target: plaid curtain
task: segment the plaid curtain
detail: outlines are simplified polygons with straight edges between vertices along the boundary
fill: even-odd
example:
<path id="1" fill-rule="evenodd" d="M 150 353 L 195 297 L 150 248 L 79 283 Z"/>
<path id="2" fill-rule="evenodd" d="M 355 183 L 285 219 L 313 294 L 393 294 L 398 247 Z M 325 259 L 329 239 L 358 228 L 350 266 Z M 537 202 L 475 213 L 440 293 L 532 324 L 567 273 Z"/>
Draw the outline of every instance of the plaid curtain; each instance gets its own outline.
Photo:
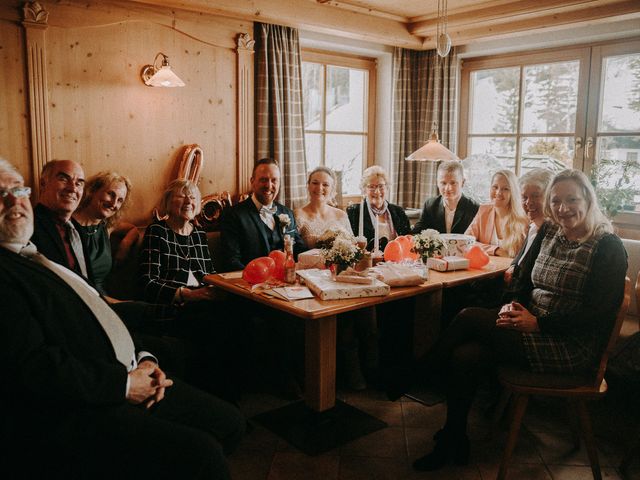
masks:
<path id="1" fill-rule="evenodd" d="M 256 24 L 257 47 L 256 52 L 257 71 L 256 92 L 256 148 L 257 158 L 271 157 L 279 163 L 282 176 L 279 197 L 280 202 L 292 208 L 304 205 L 307 199 L 306 184 L 306 167 L 300 51 L 298 33 L 296 29 L 271 24 Z"/>
<path id="2" fill-rule="evenodd" d="M 434 122 L 437 122 L 438 134 L 442 144 L 455 152 L 456 142 L 456 93 L 458 77 L 458 60 L 455 46 L 446 58 L 440 58 L 435 50 L 425 51 L 415 51 L 396 47 L 394 52 L 393 75 L 394 82 L 393 103 L 393 127 L 392 168 L 395 178 L 395 202 L 405 207 L 419 208 L 427 198 L 437 194 L 436 174 L 437 162 L 427 162 L 407 161 L 404 159 L 427 142 Z"/>

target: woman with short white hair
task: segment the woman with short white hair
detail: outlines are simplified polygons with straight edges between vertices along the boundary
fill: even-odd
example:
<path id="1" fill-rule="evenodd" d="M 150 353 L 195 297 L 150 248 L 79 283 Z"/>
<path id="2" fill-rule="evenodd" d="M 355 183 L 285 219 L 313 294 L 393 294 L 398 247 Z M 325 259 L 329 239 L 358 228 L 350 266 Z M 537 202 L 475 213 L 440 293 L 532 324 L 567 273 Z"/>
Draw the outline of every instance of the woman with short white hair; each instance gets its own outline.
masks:
<path id="1" fill-rule="evenodd" d="M 362 204 L 366 209 L 363 216 L 363 234 L 367 239 L 367 249 L 372 250 L 374 241 L 376 220 L 378 227 L 379 249 L 383 250 L 388 242 L 400 236 L 411 233 L 410 223 L 403 208 L 388 202 L 387 197 L 391 187 L 387 173 L 382 167 L 375 165 L 366 169 L 363 173 L 360 184 L 361 190 L 367 199 Z M 352 230 L 356 235 L 360 235 L 359 227 L 360 209 L 361 203 L 348 206 L 347 211 Z"/>
<path id="2" fill-rule="evenodd" d="M 150 326 L 154 334 L 167 335 L 185 340 L 186 349 L 185 360 L 187 377 L 200 387 L 231 400 L 238 400 L 237 383 L 243 374 L 238 370 L 242 360 L 244 319 L 236 306 L 226 300 L 217 288 L 205 285 L 203 279 L 204 275 L 215 273 L 205 232 L 197 226 L 194 219 L 200 211 L 201 195 L 196 184 L 188 180 L 177 179 L 170 183 L 162 196 L 159 206 L 159 212 L 162 218 L 149 225 L 145 233 L 139 258 L 140 284 L 145 300 L 159 305 L 156 315 L 159 320 Z"/>
<path id="3" fill-rule="evenodd" d="M 180 305 L 214 299 L 216 294 L 214 288 L 204 285 L 202 280 L 205 275 L 215 273 L 209 251 L 206 233 L 194 225 L 194 218 L 200 212 L 201 196 L 198 186 L 188 180 L 175 180 L 169 184 L 160 201 L 159 210 L 164 219 L 153 223 L 146 230 L 140 255 L 141 283 L 145 300 L 154 303 Z"/>
<path id="4" fill-rule="evenodd" d="M 515 257 L 510 267 L 505 273 L 504 278 L 507 285 L 514 279 L 519 277 L 518 273 L 520 265 L 529 261 L 536 261 L 530 255 L 532 244 L 544 236 L 548 223 L 544 213 L 544 197 L 547 187 L 553 178 L 553 174 L 550 170 L 539 168 L 534 168 L 521 176 L 519 180 L 521 191 L 522 206 L 530 222 L 526 238 L 520 250 Z"/>

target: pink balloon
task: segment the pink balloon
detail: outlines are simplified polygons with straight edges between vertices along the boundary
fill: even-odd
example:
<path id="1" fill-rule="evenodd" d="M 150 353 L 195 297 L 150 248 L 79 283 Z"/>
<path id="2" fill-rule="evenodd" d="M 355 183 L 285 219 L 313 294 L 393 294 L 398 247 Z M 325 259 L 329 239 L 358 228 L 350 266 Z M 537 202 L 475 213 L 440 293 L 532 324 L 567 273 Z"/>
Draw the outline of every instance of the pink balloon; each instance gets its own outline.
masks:
<path id="1" fill-rule="evenodd" d="M 278 280 L 284 281 L 284 274 L 285 270 L 284 266 L 286 258 L 286 254 L 280 250 L 274 250 L 269 253 L 269 258 L 273 259 L 275 263 L 275 267 L 273 275 Z"/>
<path id="2" fill-rule="evenodd" d="M 259 257 L 249 262 L 243 271 L 242 278 L 251 284 L 256 284 L 264 282 L 270 278 L 271 278 L 275 270 L 275 261 L 269 257 Z"/>
<path id="3" fill-rule="evenodd" d="M 384 250 L 384 260 L 388 262 L 399 262 L 403 260 L 404 256 L 403 248 L 401 243 L 396 240 L 391 240 L 393 241 L 388 242 Z"/>
<path id="4" fill-rule="evenodd" d="M 488 255 L 481 247 L 477 245 L 472 245 L 467 251 L 464 256 L 469 260 L 469 264 L 470 268 L 479 269 L 483 268 L 484 266 L 488 264 L 490 260 Z"/>

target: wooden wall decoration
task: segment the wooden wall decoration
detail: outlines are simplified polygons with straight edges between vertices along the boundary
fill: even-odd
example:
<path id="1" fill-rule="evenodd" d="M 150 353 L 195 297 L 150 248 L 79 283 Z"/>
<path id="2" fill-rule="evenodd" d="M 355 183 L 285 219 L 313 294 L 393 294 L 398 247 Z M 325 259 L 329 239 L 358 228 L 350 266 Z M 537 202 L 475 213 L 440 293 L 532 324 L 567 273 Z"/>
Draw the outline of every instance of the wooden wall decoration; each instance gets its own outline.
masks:
<path id="1" fill-rule="evenodd" d="M 238 125 L 238 174 L 237 191 L 239 195 L 248 192 L 250 188 L 250 178 L 254 161 L 254 109 L 253 94 L 254 90 L 253 59 L 255 41 L 251 37 L 249 33 L 238 34 L 237 43 L 237 52 L 238 58 L 237 69 L 238 109 L 237 113 Z"/>
<path id="2" fill-rule="evenodd" d="M 253 23 L 242 20 L 133 3 L 94 0 L 53 2 L 25 2 L 22 24 L 26 34 L 24 59 L 30 103 L 32 167 L 35 188 L 42 165 L 52 159 L 72 159 L 82 164 L 87 177 L 104 170 L 116 170 L 132 180 L 133 206 L 123 218 L 137 225 L 146 225 L 165 185 L 176 176 L 180 156 L 184 145 L 195 143 L 201 146 L 206 155 L 199 186 L 204 196 L 214 192 L 229 191 L 234 195 L 246 191 L 253 158 L 253 41 L 249 35 L 241 32 L 253 31 Z M 159 51 L 167 54 L 175 71 L 187 84 L 181 88 L 148 88 L 140 78 L 140 67 L 151 62 Z"/>
<path id="3" fill-rule="evenodd" d="M 29 93 L 29 113 L 30 117 L 33 183 L 33 188 L 37 196 L 39 187 L 40 173 L 45 163 L 52 159 L 50 133 L 47 70 L 46 32 L 49 13 L 37 2 L 26 2 L 23 8 L 23 24 L 26 35 L 27 65 Z"/>

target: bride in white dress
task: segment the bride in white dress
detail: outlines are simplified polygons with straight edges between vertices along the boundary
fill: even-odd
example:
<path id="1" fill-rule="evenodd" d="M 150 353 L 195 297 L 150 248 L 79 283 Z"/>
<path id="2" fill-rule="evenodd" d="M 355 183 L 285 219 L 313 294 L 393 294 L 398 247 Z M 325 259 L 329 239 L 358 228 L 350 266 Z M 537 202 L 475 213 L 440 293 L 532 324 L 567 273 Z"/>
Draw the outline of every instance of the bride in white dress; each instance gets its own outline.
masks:
<path id="1" fill-rule="evenodd" d="M 314 248 L 320 236 L 328 230 L 341 230 L 353 235 L 346 212 L 331 205 L 334 199 L 335 191 L 335 173 L 327 167 L 320 166 L 313 170 L 309 175 L 307 184 L 309 197 L 309 202 L 304 207 L 295 209 L 294 213 L 300 234 L 309 248 Z"/>
<path id="2" fill-rule="evenodd" d="M 375 309 L 370 308 L 342 314 L 339 322 L 337 339 L 339 356 L 339 371 L 342 366 L 342 376 L 347 387 L 357 391 L 366 388 L 366 382 L 362 372 L 360 357 L 363 357 L 364 366 L 370 371 L 376 370 L 378 363 L 377 329 L 375 315 Z M 307 183 L 309 198 L 309 202 L 303 207 L 294 210 L 295 219 L 300 234 L 309 248 L 315 248 L 318 239 L 328 230 L 341 230 L 352 235 L 353 234 L 347 214 L 342 210 L 331 205 L 334 199 L 336 178 L 334 172 L 328 167 L 321 166 L 316 168 L 309 174 Z"/>

